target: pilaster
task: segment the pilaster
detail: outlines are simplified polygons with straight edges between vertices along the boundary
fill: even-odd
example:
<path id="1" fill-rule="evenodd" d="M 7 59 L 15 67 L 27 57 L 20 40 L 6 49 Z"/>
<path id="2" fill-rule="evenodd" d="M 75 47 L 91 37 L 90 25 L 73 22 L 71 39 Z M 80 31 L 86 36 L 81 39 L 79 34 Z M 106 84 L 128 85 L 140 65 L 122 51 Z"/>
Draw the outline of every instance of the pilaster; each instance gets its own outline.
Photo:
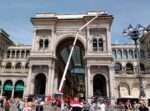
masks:
<path id="1" fill-rule="evenodd" d="M 31 94 L 31 87 L 33 83 L 31 82 L 32 78 L 31 76 L 32 72 L 32 66 L 29 66 L 29 71 L 27 79 L 27 84 L 25 85 L 27 85 L 26 89 L 25 93 L 26 91 L 25 95 L 27 95 Z"/>
<path id="2" fill-rule="evenodd" d="M 115 90 L 115 84 L 114 73 L 114 69 L 113 65 L 109 65 L 109 80 L 110 88 L 109 92 L 110 90 L 109 94 L 110 98 L 114 98 L 115 96 L 114 92 L 115 92 L 114 88 Z"/>

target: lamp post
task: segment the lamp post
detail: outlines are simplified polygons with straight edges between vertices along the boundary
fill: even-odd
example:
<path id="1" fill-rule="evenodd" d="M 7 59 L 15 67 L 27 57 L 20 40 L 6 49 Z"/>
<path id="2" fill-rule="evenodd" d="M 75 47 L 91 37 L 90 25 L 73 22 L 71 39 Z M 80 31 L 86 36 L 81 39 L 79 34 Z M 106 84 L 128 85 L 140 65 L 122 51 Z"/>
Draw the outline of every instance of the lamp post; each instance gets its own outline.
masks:
<path id="1" fill-rule="evenodd" d="M 140 56 L 139 54 L 140 50 L 139 49 L 140 45 L 138 48 L 139 39 L 143 36 L 144 32 L 145 31 L 146 31 L 144 27 L 141 25 L 139 24 L 135 26 L 137 27 L 133 27 L 131 24 L 127 27 L 128 28 L 124 30 L 123 33 L 125 36 L 129 36 L 134 42 L 135 46 L 137 61 L 137 76 L 139 79 L 140 92 L 139 97 L 145 97 L 145 95 L 143 83 L 142 76 L 140 74 L 140 61 L 139 63 Z"/>

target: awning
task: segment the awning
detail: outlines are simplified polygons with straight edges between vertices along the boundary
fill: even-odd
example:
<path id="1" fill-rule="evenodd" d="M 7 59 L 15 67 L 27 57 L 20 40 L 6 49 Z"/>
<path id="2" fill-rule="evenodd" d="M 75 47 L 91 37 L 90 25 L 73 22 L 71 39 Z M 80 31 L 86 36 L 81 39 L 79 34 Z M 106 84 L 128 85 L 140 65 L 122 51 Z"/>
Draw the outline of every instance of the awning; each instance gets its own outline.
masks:
<path id="1" fill-rule="evenodd" d="M 6 91 L 12 91 L 13 87 L 12 84 L 5 84 L 3 90 Z"/>
<path id="2" fill-rule="evenodd" d="M 24 89 L 24 85 L 23 84 L 19 84 L 19 82 L 15 87 L 15 91 L 23 91 Z"/>

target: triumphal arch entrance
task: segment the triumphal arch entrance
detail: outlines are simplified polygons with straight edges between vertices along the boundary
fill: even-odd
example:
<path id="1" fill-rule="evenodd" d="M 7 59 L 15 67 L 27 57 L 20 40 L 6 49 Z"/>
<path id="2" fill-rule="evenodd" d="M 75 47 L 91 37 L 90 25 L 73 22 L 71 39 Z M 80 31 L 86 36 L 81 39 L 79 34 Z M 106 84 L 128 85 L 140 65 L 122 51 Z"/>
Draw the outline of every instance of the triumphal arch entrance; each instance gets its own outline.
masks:
<path id="1" fill-rule="evenodd" d="M 30 67 L 28 79 L 29 84 L 27 87 L 26 93 L 30 94 L 39 95 L 51 95 L 57 92 L 59 87 L 62 76 L 69 54 L 76 34 L 80 27 L 81 27 L 95 16 L 95 12 L 89 12 L 82 14 L 66 14 L 44 13 L 40 13 L 31 18 L 31 21 L 33 25 L 33 38 L 31 54 L 29 59 Z M 97 18 L 93 22 L 86 26 L 83 30 L 79 32 L 77 42 L 75 46 L 67 72 L 63 86 L 62 91 L 66 96 L 73 96 L 86 97 L 86 98 L 94 96 L 113 97 L 113 90 L 114 74 L 112 64 L 111 36 L 111 26 L 113 18 L 112 15 L 108 14 L 104 12 L 98 12 L 99 14 Z"/>

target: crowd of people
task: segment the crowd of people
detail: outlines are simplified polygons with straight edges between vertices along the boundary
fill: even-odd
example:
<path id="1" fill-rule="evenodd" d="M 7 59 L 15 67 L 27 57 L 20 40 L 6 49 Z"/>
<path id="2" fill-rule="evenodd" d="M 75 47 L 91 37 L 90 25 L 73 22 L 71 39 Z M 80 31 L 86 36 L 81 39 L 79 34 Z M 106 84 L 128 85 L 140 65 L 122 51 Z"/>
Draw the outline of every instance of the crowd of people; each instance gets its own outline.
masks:
<path id="1" fill-rule="evenodd" d="M 150 107 L 144 99 L 139 99 L 138 101 L 124 100 L 125 101 L 120 100 L 112 103 L 110 99 L 106 99 L 98 97 L 94 97 L 89 99 L 89 101 L 85 101 L 84 99 L 76 97 L 72 98 L 67 97 L 62 99 L 61 95 L 56 97 L 45 97 L 31 98 L 26 98 L 22 99 L 16 98 L 11 98 L 9 99 L 5 97 L 0 97 L 0 111 L 150 111 Z"/>

